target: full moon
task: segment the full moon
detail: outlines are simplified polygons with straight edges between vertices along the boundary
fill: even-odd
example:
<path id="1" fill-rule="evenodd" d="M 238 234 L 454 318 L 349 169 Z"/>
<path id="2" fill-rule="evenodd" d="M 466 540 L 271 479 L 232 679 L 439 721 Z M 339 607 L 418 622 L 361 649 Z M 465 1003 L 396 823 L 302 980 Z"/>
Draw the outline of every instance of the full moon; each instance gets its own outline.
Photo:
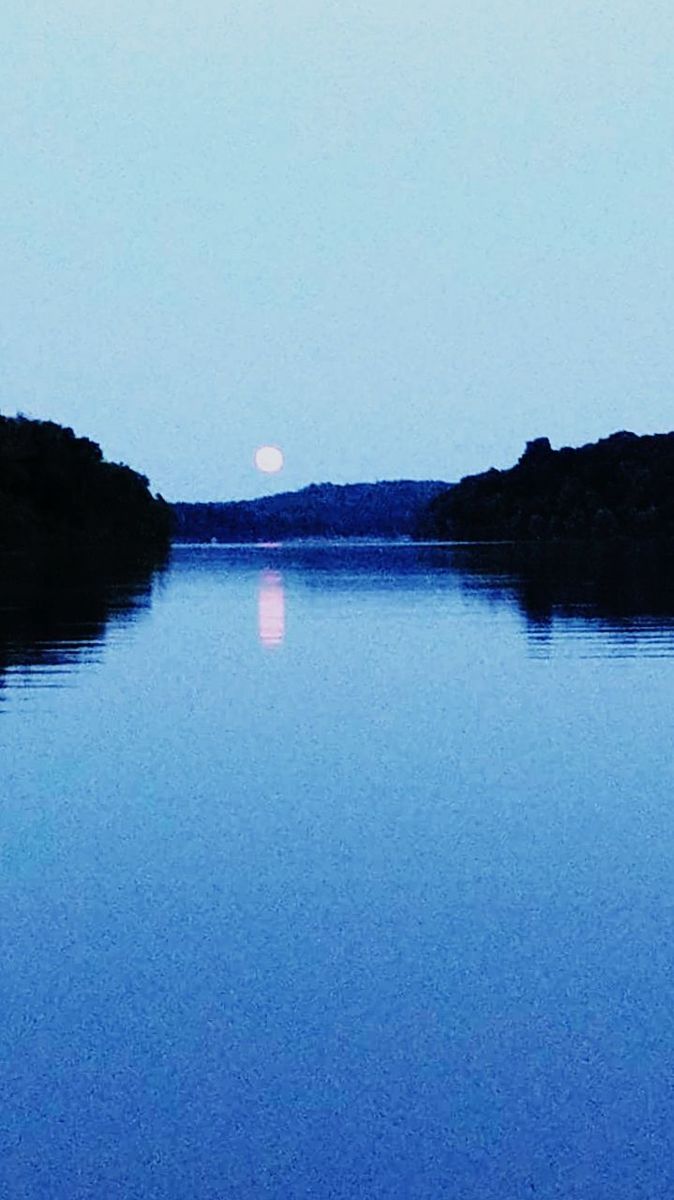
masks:
<path id="1" fill-rule="evenodd" d="M 282 469 L 284 464 L 284 457 L 283 453 L 279 447 L 271 445 L 265 445 L 257 448 L 254 455 L 254 464 L 259 471 L 270 474 L 276 473 Z"/>

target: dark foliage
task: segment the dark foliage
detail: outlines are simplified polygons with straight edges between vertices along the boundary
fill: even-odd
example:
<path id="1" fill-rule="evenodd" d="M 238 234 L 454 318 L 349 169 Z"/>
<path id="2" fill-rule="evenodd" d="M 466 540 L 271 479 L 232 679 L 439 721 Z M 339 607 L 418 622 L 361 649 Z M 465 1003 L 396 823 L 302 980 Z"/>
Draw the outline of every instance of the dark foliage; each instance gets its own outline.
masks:
<path id="1" fill-rule="evenodd" d="M 0 546 L 34 548 L 72 542 L 121 553 L 163 548 L 168 544 L 172 520 L 170 506 L 150 492 L 147 479 L 127 466 L 106 462 L 98 445 L 53 422 L 32 420 L 20 417 L 0 417 Z"/>
<path id="2" fill-rule="evenodd" d="M 399 481 L 345 485 L 315 484 L 296 492 L 285 493 L 250 501 L 222 503 L 178 503 L 173 506 L 176 520 L 175 538 L 184 541 L 252 542 L 317 537 L 406 537 L 413 532 L 421 510 L 431 498 L 447 488 L 446 482 Z"/>
<path id="3" fill-rule="evenodd" d="M 644 436 L 621 431 L 591 445 L 553 451 L 546 437 L 529 442 L 519 462 L 510 470 L 488 472 L 463 479 L 457 486 L 431 500 L 418 525 L 416 533 L 425 538 L 444 540 L 528 540 L 539 541 L 581 539 L 604 540 L 617 538 L 646 539 L 674 536 L 674 434 Z"/>

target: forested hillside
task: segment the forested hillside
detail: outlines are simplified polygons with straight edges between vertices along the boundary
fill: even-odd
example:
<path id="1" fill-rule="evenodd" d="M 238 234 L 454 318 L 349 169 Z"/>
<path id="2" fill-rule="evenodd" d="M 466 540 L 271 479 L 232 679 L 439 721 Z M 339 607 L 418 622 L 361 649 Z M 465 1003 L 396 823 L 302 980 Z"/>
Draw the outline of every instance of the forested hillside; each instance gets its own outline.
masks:
<path id="1" fill-rule="evenodd" d="M 31 549 L 39 544 L 74 543 L 121 551 L 137 549 L 159 549 L 168 545 L 172 520 L 170 507 L 161 499 L 152 495 L 146 478 L 126 466 L 105 461 L 97 444 L 56 423 L 25 418 L 0 416 L 0 547 Z"/>
<path id="2" fill-rule="evenodd" d="M 403 481 L 343 485 L 315 484 L 295 492 L 283 493 L 255 500 L 223 503 L 178 503 L 173 506 L 176 520 L 175 537 L 184 541 L 227 541 L 242 542 L 313 537 L 405 537 L 413 532 L 421 511 L 431 498 L 447 488 L 448 484 L 435 481 Z"/>
<path id="3" fill-rule="evenodd" d="M 642 436 L 620 431 L 600 441 L 577 448 L 552 449 L 546 437 L 529 442 L 517 465 L 507 470 L 495 470 L 462 479 L 454 488 L 433 498 L 422 515 L 416 532 L 422 537 L 443 540 L 544 540 L 629 538 L 639 539 L 674 536 L 674 433 Z"/>

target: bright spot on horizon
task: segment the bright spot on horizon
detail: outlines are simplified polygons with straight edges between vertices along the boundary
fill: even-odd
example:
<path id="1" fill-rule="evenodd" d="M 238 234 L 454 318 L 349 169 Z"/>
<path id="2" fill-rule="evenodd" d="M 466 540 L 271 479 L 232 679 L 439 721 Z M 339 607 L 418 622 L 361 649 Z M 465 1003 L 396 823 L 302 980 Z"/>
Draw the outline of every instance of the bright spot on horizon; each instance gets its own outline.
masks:
<path id="1" fill-rule="evenodd" d="M 254 455 L 254 463 L 256 468 L 261 472 L 271 474 L 279 472 L 283 468 L 284 462 L 284 457 L 283 453 L 279 447 L 271 445 L 264 445 L 257 448 Z"/>

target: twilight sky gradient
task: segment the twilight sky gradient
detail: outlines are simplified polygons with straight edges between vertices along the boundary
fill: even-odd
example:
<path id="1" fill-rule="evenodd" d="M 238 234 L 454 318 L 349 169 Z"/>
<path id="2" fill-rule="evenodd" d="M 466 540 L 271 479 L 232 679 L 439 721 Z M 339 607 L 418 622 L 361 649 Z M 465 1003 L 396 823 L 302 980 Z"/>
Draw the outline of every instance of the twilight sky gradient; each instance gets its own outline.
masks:
<path id="1" fill-rule="evenodd" d="M 316 481 L 412 477 L 453 478 L 516 459 L 526 438 L 547 433 L 555 445 L 588 441 L 622 427 L 644 432 L 674 429 L 674 7 L 669 0 L 571 0 L 553 5 L 534 0 L 164 0 L 8 0 L 4 12 L 0 252 L 6 277 L 1 304 L 2 410 L 59 420 L 100 441 L 107 455 L 143 470 L 169 499 L 213 499 L 253 495 Z M 270 481 L 252 470 L 252 450 L 265 441 L 284 446 L 287 469 Z"/>

